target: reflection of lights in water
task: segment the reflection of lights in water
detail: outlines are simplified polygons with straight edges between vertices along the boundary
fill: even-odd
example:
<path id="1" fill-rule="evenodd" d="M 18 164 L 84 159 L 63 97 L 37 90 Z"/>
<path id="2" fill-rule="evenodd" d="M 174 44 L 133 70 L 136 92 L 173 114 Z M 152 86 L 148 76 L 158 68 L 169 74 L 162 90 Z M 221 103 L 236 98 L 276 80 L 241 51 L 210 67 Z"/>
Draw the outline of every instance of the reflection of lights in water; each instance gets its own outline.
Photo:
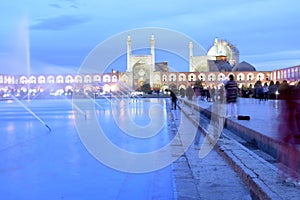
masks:
<path id="1" fill-rule="evenodd" d="M 72 110 L 70 115 L 68 115 L 68 118 L 71 119 L 75 119 L 75 114 L 74 110 Z"/>
<path id="2" fill-rule="evenodd" d="M 7 127 L 6 129 L 8 133 L 14 131 L 15 128 L 13 124 L 11 122 Z"/>
<path id="3" fill-rule="evenodd" d="M 275 104 L 274 105 L 275 109 L 278 109 L 279 105 L 277 104 L 279 104 L 278 100 L 278 96 L 279 94 L 278 90 L 276 90 L 275 95 L 276 95 Z"/>

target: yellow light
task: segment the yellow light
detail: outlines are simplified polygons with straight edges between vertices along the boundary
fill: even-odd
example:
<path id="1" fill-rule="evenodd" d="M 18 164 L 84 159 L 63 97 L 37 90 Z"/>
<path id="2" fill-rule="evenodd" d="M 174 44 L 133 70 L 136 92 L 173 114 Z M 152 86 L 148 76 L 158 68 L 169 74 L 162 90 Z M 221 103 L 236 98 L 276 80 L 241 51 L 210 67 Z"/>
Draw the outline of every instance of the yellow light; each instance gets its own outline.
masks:
<path id="1" fill-rule="evenodd" d="M 117 86 L 115 85 L 111 85 L 110 89 L 111 89 L 112 92 L 115 92 L 117 90 Z"/>
<path id="2" fill-rule="evenodd" d="M 103 91 L 106 92 L 110 92 L 110 86 L 107 84 L 103 86 Z"/>

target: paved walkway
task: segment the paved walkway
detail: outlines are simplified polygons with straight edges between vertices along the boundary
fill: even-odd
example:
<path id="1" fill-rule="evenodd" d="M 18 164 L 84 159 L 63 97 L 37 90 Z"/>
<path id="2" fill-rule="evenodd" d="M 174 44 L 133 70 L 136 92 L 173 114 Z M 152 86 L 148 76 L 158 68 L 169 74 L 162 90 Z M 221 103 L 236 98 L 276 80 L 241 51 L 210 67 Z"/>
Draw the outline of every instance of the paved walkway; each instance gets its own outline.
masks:
<path id="1" fill-rule="evenodd" d="M 236 135 L 226 128 L 222 131 L 222 137 L 218 139 L 214 148 L 231 166 L 248 186 L 254 196 L 261 199 L 298 199 L 300 195 L 300 188 L 295 185 L 291 182 L 284 182 L 281 177 L 282 173 L 278 168 L 278 164 L 274 158 L 255 147 L 244 145 L 249 143 Z M 275 101 L 262 102 L 260 103 L 254 99 L 239 99 L 238 110 L 239 114 L 251 115 L 251 120 L 247 121 L 240 121 L 236 119 L 230 119 L 226 122 L 232 125 L 238 125 L 241 127 L 245 127 L 252 132 L 260 132 L 268 137 L 278 133 L 277 129 L 278 109 Z M 199 123 L 199 111 L 192 109 L 190 105 L 196 105 L 195 102 L 190 102 L 183 99 L 184 103 L 180 103 L 181 110 L 196 127 Z M 203 122 L 200 128 L 206 139 L 214 142 L 214 137 L 211 137 L 208 133 L 209 125 L 208 127 L 209 121 L 201 118 L 200 123 Z M 200 106 L 203 108 L 209 108 L 212 104 L 208 102 L 201 102 Z M 190 165 L 197 160 L 197 154 L 195 151 L 191 160 L 189 160 Z M 197 170 L 201 171 L 201 165 L 198 165 L 193 171 Z M 227 180 L 229 176 L 223 175 L 220 179 Z M 209 175 L 214 174 L 214 170 L 210 170 Z M 190 150 L 185 154 L 189 157 Z M 294 145 L 298 149 L 298 145 Z M 240 197 L 236 197 L 238 200 Z"/>
<path id="2" fill-rule="evenodd" d="M 243 200 L 251 199 L 250 191 L 246 185 L 238 175 L 222 157 L 218 154 L 216 150 L 212 150 L 206 157 L 200 159 L 198 155 L 199 149 L 192 145 L 178 160 L 173 163 L 173 167 L 176 186 L 176 195 L 178 200 L 185 199 L 201 199 L 210 200 L 220 199 L 218 200 L 227 199 L 236 199 Z M 193 122 L 188 119 L 180 110 L 173 110 L 171 111 L 175 124 L 169 128 L 174 131 L 174 134 L 179 133 L 180 138 L 184 138 L 186 134 L 190 135 L 196 129 L 193 129 Z M 182 140 L 176 145 L 182 145 Z M 173 156 L 177 156 L 176 152 L 173 152 Z M 200 142 L 202 142 L 204 138 L 202 136 Z"/>

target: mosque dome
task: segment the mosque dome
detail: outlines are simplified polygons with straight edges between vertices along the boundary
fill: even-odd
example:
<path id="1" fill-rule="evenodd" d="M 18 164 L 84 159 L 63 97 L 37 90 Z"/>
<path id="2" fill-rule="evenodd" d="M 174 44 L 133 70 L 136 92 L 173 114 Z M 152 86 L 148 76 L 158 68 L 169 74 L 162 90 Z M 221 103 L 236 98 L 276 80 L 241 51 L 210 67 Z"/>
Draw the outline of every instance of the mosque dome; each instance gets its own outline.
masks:
<path id="1" fill-rule="evenodd" d="M 224 60 L 208 60 L 209 71 L 212 72 L 218 72 L 216 71 L 223 72 L 230 72 L 232 71 L 232 67 L 228 61 Z"/>
<path id="2" fill-rule="evenodd" d="M 256 71 L 255 67 L 248 63 L 244 61 L 240 63 L 234 67 L 233 67 L 232 71 Z"/>
<path id="3" fill-rule="evenodd" d="M 208 50 L 207 56 L 214 57 L 221 57 L 219 56 L 225 57 L 232 66 L 235 66 L 237 62 L 238 64 L 239 62 L 239 52 L 237 48 L 233 45 L 227 41 L 222 39 L 220 40 L 219 40 L 216 38 L 215 38 L 213 46 Z"/>

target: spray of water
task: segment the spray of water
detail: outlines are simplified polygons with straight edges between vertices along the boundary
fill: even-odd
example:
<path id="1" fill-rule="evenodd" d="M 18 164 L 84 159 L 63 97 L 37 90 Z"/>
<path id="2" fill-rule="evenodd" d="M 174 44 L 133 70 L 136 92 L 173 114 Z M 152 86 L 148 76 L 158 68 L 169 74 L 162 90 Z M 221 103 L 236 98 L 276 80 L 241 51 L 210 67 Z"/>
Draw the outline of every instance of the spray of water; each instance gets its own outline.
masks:
<path id="1" fill-rule="evenodd" d="M 10 96 L 20 105 L 31 114 L 38 120 L 47 128 L 48 128 L 49 132 L 50 132 L 52 131 L 50 127 L 39 117 L 30 109 L 18 99 L 14 96 L 12 95 Z"/>
<path id="2" fill-rule="evenodd" d="M 30 98 L 30 93 L 29 95 L 30 87 L 30 73 L 31 75 L 30 68 L 30 40 L 29 25 L 28 16 L 26 15 L 22 18 L 21 25 L 22 43 L 23 43 L 22 45 L 24 49 L 23 50 L 25 53 L 25 61 L 27 77 L 27 93 L 28 91 L 27 99 L 29 102 Z"/>

